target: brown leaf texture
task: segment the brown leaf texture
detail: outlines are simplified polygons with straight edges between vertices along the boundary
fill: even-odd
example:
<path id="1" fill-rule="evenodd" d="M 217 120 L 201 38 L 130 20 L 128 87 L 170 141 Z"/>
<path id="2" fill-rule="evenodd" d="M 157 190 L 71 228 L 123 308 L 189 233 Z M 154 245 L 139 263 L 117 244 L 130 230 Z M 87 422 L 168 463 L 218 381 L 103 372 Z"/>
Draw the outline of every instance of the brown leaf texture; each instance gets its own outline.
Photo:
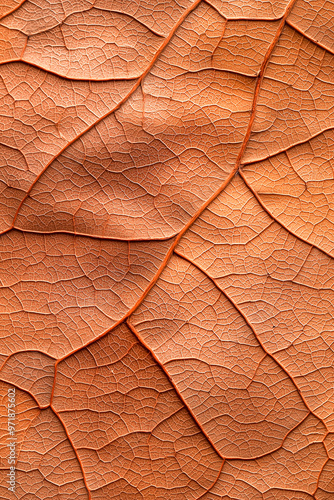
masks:
<path id="1" fill-rule="evenodd" d="M 0 397 L 1 402 L 0 497 L 9 500 L 334 500 L 334 36 L 334 2 L 327 0 L 156 0 L 4 0 L 0 7 Z M 15 439 L 15 491 L 9 489 L 10 439 Z M 10 435 L 8 397 L 15 388 L 15 432 Z"/>

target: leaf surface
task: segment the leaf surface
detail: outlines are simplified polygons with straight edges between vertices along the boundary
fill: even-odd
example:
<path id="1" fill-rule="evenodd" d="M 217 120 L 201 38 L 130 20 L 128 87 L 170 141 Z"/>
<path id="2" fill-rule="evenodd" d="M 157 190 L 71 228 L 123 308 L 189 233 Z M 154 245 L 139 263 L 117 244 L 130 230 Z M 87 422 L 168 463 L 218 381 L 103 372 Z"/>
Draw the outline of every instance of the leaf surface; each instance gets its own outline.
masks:
<path id="1" fill-rule="evenodd" d="M 15 389 L 15 496 L 20 499 L 95 500 L 331 500 L 334 496 L 334 347 L 334 230 L 333 190 L 334 2 L 322 0 L 181 1 L 111 0 L 6 0 L 0 8 L 0 217 L 0 376 L 1 404 L 0 489 L 5 500 L 15 498 L 8 488 L 9 455 L 8 390 Z"/>

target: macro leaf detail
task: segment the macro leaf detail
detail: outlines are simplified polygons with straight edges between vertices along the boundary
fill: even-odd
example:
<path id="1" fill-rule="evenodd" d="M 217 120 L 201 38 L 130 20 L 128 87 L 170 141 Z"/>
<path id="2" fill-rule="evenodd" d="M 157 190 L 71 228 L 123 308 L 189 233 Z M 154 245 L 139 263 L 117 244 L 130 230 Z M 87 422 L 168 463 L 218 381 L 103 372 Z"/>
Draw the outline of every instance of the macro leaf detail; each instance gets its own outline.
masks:
<path id="1" fill-rule="evenodd" d="M 334 2 L 327 0 L 156 0 L 5 0 L 0 7 L 0 340 L 0 391 L 1 397 L 0 498 L 80 500 L 334 500 L 334 159 Z M 15 401 L 15 410 L 9 410 L 9 399 Z"/>

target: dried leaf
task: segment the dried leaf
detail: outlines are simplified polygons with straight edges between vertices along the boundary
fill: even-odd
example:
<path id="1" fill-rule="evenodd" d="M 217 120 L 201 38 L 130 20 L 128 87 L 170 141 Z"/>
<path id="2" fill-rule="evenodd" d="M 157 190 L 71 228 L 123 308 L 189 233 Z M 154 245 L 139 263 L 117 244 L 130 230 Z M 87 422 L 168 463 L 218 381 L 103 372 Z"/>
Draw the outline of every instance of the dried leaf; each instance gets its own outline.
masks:
<path id="1" fill-rule="evenodd" d="M 1 396 L 0 493 L 4 499 L 109 500 L 330 500 L 334 499 L 334 249 L 334 106 L 334 2 L 295 0 L 179 0 L 5 0 L 0 8 L 0 216 L 0 384 Z M 9 488 L 11 446 L 15 451 L 15 491 Z"/>

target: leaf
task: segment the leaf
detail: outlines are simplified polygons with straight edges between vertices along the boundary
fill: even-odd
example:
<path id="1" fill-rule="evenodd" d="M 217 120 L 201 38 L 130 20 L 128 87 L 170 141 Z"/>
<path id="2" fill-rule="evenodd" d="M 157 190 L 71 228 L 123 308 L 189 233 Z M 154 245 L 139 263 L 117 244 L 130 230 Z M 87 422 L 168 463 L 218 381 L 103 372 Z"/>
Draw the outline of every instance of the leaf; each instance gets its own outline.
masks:
<path id="1" fill-rule="evenodd" d="M 334 265 L 333 130 L 334 64 L 333 1 L 271 0 L 229 1 L 61 0 L 7 1 L 0 7 L 0 111 L 1 191 L 0 286 L 0 369 L 1 401 L 0 486 L 2 498 L 78 500 L 331 500 L 334 494 L 334 350 Z M 8 489 L 9 458 L 8 393 L 15 388 L 15 492 Z"/>

